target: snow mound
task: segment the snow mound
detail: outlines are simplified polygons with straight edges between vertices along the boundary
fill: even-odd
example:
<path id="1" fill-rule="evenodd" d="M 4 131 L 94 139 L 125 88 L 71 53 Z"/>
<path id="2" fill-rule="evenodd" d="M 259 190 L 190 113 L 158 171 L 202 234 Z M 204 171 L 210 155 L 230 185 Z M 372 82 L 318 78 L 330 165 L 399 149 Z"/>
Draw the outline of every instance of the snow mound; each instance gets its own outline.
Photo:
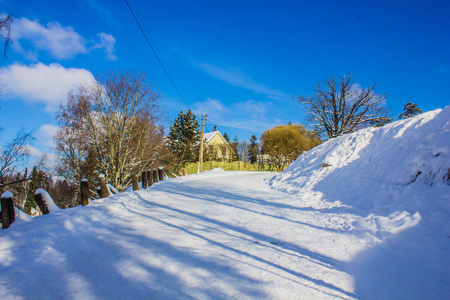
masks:
<path id="1" fill-rule="evenodd" d="M 294 196 L 290 198 L 291 205 L 303 207 L 304 211 L 321 212 L 330 218 L 336 213 L 347 218 L 342 227 L 363 239 L 371 236 L 376 239 L 372 245 L 352 258 L 346 269 L 356 280 L 355 288 L 360 299 L 442 299 L 449 294 L 450 254 L 450 106 L 442 110 L 436 110 L 392 123 L 380 128 L 368 128 L 330 140 L 302 155 L 283 172 L 271 178 L 269 182 L 274 188 Z"/>
<path id="2" fill-rule="evenodd" d="M 420 198 L 417 203 L 413 203 L 410 198 L 405 197 L 405 191 L 420 193 L 435 186 L 448 190 L 450 183 L 450 106 L 442 110 L 436 110 L 403 120 L 398 121 L 379 128 L 368 128 L 340 137 L 330 140 L 302 155 L 283 172 L 271 180 L 272 187 L 289 192 L 307 191 L 323 193 L 327 200 L 364 209 L 380 211 L 386 209 L 386 205 L 395 208 L 407 206 L 414 210 L 421 206 L 424 199 Z M 438 200 L 443 200 L 444 194 L 438 194 Z"/>

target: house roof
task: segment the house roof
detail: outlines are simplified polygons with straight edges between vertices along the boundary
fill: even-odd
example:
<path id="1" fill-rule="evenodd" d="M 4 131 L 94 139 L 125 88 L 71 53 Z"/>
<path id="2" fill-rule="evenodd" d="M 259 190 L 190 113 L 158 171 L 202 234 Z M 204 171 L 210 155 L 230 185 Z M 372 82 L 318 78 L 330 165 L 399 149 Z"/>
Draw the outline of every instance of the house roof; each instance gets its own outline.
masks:
<path id="1" fill-rule="evenodd" d="M 219 131 L 212 131 L 214 132 L 210 132 L 204 133 L 204 139 L 207 145 L 217 134 L 221 134 L 220 133 Z"/>

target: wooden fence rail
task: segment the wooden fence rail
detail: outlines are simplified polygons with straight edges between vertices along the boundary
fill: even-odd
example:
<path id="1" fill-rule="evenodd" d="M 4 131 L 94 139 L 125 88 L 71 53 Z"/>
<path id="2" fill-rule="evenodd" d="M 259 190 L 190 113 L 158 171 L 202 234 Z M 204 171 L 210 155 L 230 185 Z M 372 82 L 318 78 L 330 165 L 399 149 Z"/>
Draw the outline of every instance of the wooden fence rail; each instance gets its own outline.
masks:
<path id="1" fill-rule="evenodd" d="M 16 215 L 26 221 L 31 220 L 29 215 L 22 211 L 14 207 L 13 196 L 11 192 L 7 191 L 1 195 L 0 220 L 3 229 L 9 228 L 10 226 L 15 220 Z M 51 197 L 44 189 L 41 188 L 36 190 L 34 198 L 41 211 L 44 215 L 61 208 L 56 205 Z M 154 184 L 164 180 L 165 176 L 167 179 L 168 177 L 163 167 L 155 169 L 141 172 L 142 186 L 143 189 L 150 187 Z M 102 173 L 99 177 L 99 182 L 100 186 L 97 191 L 100 198 L 105 198 L 111 195 L 110 188 L 116 193 L 118 192 L 112 186 L 108 187 L 104 176 Z M 89 204 L 90 192 L 87 178 L 83 179 L 80 184 L 80 198 L 82 206 L 86 206 Z M 136 174 L 132 174 L 132 187 L 134 191 L 139 190 L 139 186 Z M 179 176 L 186 176 L 187 174 L 183 168 Z"/>

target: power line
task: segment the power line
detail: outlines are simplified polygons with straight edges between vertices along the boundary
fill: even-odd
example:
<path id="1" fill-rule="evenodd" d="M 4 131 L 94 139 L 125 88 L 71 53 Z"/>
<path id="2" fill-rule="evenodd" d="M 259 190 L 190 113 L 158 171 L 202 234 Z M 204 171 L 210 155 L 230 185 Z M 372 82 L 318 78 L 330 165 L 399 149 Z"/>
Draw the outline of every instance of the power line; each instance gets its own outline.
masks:
<path id="1" fill-rule="evenodd" d="M 242 129 L 250 131 L 261 133 L 265 131 L 259 129 L 255 129 L 254 127 L 237 124 L 222 122 L 214 122 L 214 120 L 206 122 L 206 124 L 213 125 L 218 125 L 223 127 L 234 128 Z"/>
<path id="2" fill-rule="evenodd" d="M 137 24 L 145 38 L 153 53 L 163 70 L 166 75 L 177 93 L 188 109 L 190 109 L 189 105 L 179 91 L 171 77 L 164 66 L 161 60 L 157 54 L 148 37 L 140 23 L 138 19 L 130 5 L 129 1 L 128 0 L 124 0 L 126 3 Z"/>

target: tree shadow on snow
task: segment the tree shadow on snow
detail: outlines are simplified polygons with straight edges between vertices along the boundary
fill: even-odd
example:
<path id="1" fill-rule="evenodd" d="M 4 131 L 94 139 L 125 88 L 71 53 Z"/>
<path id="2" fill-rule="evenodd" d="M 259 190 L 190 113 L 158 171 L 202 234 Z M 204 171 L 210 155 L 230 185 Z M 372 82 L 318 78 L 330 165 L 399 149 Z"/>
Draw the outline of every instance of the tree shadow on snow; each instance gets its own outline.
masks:
<path id="1" fill-rule="evenodd" d="M 35 227 L 28 230 L 26 234 L 10 229 L 7 234 L 0 237 L 15 244 L 9 254 L 9 264 L 4 262 L 0 265 L 0 288 L 8 292 L 0 296 L 4 299 L 49 299 L 53 298 L 112 299 L 194 299 L 203 298 L 226 299 L 232 297 L 232 293 L 241 293 L 253 298 L 268 298 L 263 292 L 259 290 L 260 281 L 245 275 L 221 262 L 190 252 L 186 252 L 165 240 L 157 240 L 141 235 L 135 230 L 128 228 L 120 221 L 104 222 L 105 219 L 113 220 L 118 217 L 107 210 L 102 210 L 103 217 L 97 221 L 85 212 L 82 216 L 71 212 L 72 208 L 58 213 L 44 216 L 46 223 L 40 224 L 36 220 L 29 224 L 20 224 L 24 227 Z M 202 277 L 206 271 L 210 274 L 226 280 L 231 278 L 234 284 L 232 289 L 221 286 L 204 284 L 208 277 Z M 167 268 L 161 261 L 169 261 L 185 273 L 184 274 Z M 79 208 L 89 212 L 90 207 L 85 207 Z"/>

